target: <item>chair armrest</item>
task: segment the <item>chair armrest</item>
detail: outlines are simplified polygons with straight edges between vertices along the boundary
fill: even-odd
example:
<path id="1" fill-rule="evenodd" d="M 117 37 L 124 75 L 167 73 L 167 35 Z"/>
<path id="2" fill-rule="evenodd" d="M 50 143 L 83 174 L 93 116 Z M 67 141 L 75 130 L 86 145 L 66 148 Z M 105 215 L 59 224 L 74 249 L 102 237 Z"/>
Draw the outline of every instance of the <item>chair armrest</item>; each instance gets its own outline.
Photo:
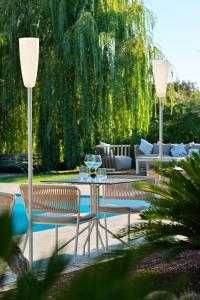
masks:
<path id="1" fill-rule="evenodd" d="M 130 158 L 131 146 L 129 145 L 111 145 L 112 148 L 115 155 L 120 156 L 129 156 Z"/>
<path id="2" fill-rule="evenodd" d="M 139 149 L 139 145 L 134 145 L 134 152 L 135 158 L 141 155 L 142 153 Z"/>

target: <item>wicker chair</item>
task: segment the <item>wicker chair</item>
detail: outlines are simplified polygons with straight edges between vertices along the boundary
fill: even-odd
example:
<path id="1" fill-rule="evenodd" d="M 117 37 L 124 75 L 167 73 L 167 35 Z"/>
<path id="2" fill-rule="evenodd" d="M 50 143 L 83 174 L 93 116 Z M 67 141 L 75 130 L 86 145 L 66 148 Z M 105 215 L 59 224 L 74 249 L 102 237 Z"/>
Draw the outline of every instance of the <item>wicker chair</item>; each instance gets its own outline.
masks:
<path id="1" fill-rule="evenodd" d="M 103 199 L 106 200 L 139 200 L 143 200 L 147 199 L 150 195 L 151 194 L 141 191 L 135 190 L 132 185 L 132 183 L 125 183 L 121 184 L 105 185 L 103 188 Z M 139 213 L 139 212 L 147 207 L 143 206 L 134 206 L 133 202 L 133 206 L 101 205 L 100 204 L 99 211 L 100 212 L 104 214 L 105 229 L 106 247 L 107 251 L 108 249 L 108 231 L 111 235 L 115 236 L 114 235 L 107 227 L 107 214 L 124 214 L 128 216 L 128 242 L 130 239 L 129 233 L 130 229 L 130 220 L 131 214 L 135 213 Z M 135 179 L 143 179 L 148 181 L 154 184 L 155 182 L 155 178 L 153 177 L 141 176 L 134 176 Z M 112 179 L 113 177 L 118 178 L 116 177 L 125 178 L 133 178 L 133 176 L 131 175 L 112 175 Z"/>
<path id="2" fill-rule="evenodd" d="M 11 214 L 13 207 L 14 207 L 15 199 L 13 194 L 0 192 L 0 213 L 4 212 L 6 210 Z"/>
<path id="3" fill-rule="evenodd" d="M 51 224 L 55 225 L 56 239 L 56 250 L 58 251 L 62 249 L 72 241 L 75 240 L 74 260 L 76 263 L 78 243 L 78 239 L 79 235 L 87 229 L 90 229 L 90 226 L 94 219 L 96 219 L 96 214 L 93 213 L 83 214 L 80 213 L 80 191 L 77 187 L 58 185 L 33 185 L 33 191 L 32 208 L 34 212 L 44 212 L 41 214 L 33 214 L 33 223 L 47 224 Z M 58 225 L 72 225 L 76 226 L 76 235 L 66 242 L 65 244 L 58 248 Z M 28 185 L 23 183 L 20 187 L 21 193 L 24 200 L 25 205 L 27 214 L 28 214 L 29 205 L 28 204 Z M 79 226 L 84 223 L 88 223 L 88 225 L 80 231 Z M 26 237 L 25 246 L 28 238 L 28 233 Z"/>
<path id="4" fill-rule="evenodd" d="M 130 145 L 113 145 L 107 146 L 97 145 L 95 149 L 96 154 L 101 155 L 102 159 L 102 167 L 104 168 L 118 170 L 116 171 L 131 169 L 132 164 L 132 160 L 130 152 Z"/>

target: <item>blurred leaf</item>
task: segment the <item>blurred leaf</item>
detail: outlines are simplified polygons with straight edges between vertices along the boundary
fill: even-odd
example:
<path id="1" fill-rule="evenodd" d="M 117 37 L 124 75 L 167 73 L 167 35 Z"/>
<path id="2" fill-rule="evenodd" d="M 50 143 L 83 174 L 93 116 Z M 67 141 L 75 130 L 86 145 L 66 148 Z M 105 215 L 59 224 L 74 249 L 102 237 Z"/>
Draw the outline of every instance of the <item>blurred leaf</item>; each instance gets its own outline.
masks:
<path id="1" fill-rule="evenodd" d="M 12 225 L 9 213 L 7 212 L 2 212 L 4 213 L 0 214 L 0 233 L 1 231 L 0 238 L 0 257 L 4 260 L 9 264 L 11 261 L 13 254 L 16 252 L 17 244 L 14 240 L 12 234 Z"/>

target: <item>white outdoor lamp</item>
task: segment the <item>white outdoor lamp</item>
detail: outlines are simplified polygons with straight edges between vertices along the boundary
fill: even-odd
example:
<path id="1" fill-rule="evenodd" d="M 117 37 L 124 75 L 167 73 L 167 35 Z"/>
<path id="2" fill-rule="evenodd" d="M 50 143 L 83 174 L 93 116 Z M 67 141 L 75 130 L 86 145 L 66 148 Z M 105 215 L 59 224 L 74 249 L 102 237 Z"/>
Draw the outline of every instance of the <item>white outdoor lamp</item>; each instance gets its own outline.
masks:
<path id="1" fill-rule="evenodd" d="M 19 46 L 20 58 L 21 70 L 24 84 L 27 89 L 28 95 L 28 182 L 29 204 L 29 259 L 30 267 L 32 267 L 33 257 L 33 245 L 32 222 L 32 183 L 33 171 L 32 164 L 33 166 L 32 143 L 32 89 L 35 85 L 37 74 L 38 67 L 39 51 L 39 38 L 26 37 L 28 38 L 19 38 Z"/>
<path id="2" fill-rule="evenodd" d="M 159 157 L 160 161 L 162 161 L 163 153 L 163 103 L 163 99 L 166 93 L 167 86 L 168 80 L 168 75 L 169 65 L 167 61 L 165 60 L 155 60 L 153 63 L 154 74 L 156 90 L 157 95 L 159 98 Z"/>

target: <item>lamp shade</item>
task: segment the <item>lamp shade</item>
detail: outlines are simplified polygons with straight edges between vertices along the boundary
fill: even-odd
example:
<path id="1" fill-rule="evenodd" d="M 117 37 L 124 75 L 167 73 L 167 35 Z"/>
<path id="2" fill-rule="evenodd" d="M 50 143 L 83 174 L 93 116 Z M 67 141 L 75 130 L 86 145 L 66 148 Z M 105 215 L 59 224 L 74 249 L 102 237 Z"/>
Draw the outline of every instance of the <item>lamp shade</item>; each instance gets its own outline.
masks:
<path id="1" fill-rule="evenodd" d="M 168 79 L 168 75 L 169 65 L 167 61 L 165 60 L 155 60 L 153 63 L 154 76 L 155 80 L 156 92 L 158 97 L 161 98 L 165 96 L 167 87 Z"/>
<path id="2" fill-rule="evenodd" d="M 19 45 L 20 59 L 21 69 L 23 80 L 25 87 L 30 88 L 34 87 L 36 82 L 37 72 L 38 68 L 39 50 L 39 39 L 37 38 L 28 37 L 26 38 L 20 38 L 19 41 Z"/>

